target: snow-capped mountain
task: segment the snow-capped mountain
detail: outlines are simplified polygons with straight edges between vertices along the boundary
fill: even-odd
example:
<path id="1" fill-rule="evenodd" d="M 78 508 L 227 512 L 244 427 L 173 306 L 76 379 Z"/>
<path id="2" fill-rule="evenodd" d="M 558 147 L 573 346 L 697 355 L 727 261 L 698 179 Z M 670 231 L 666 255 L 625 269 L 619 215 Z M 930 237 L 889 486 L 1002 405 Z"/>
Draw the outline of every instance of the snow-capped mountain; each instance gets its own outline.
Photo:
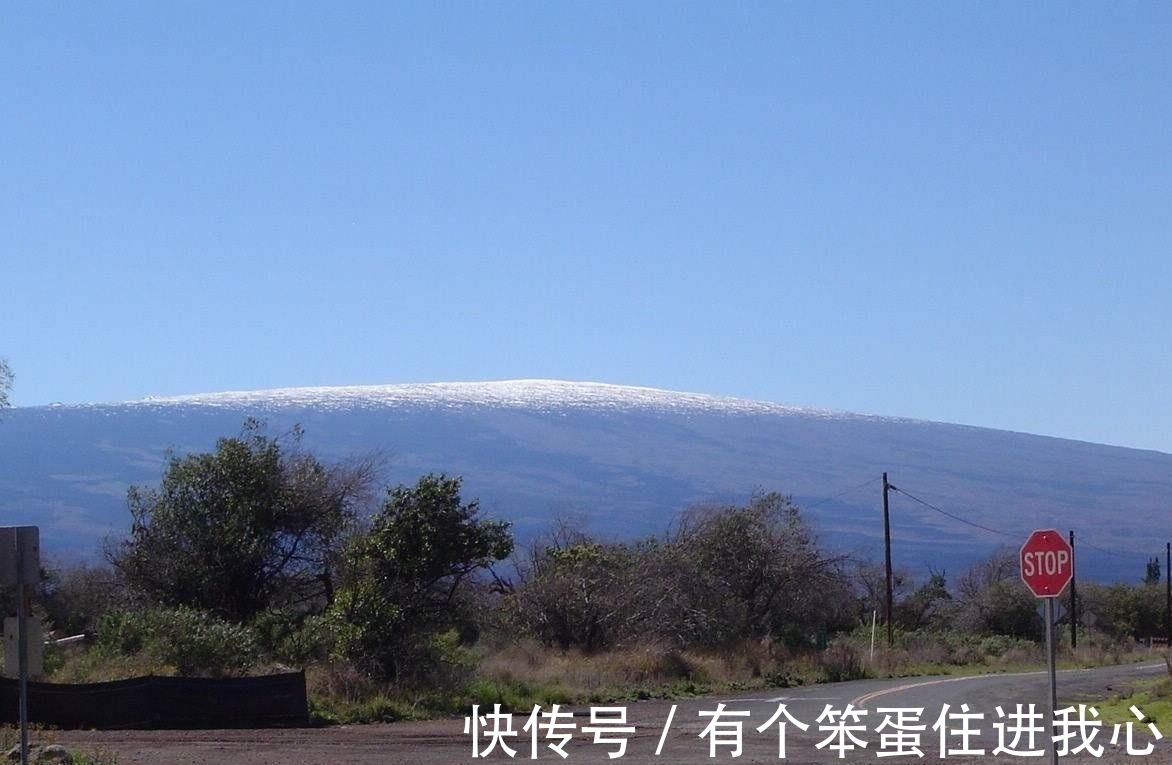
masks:
<path id="1" fill-rule="evenodd" d="M 545 530 L 556 516 L 577 516 L 600 535 L 623 538 L 664 531 L 678 510 L 698 502 L 743 502 L 755 489 L 791 493 L 828 547 L 877 558 L 881 555 L 881 472 L 903 492 L 890 495 L 895 562 L 917 573 L 931 567 L 953 571 L 1001 545 L 1018 546 L 1035 527 L 1076 530 L 1080 571 L 1104 578 L 1140 578 L 1147 558 L 1161 554 L 1171 533 L 1172 455 L 975 427 L 807 409 L 715 396 L 593 383 L 522 380 L 495 382 L 282 389 L 157 398 L 127 403 L 11 409 L 0 420 L 0 509 L 7 524 L 39 524 L 46 554 L 92 553 L 103 538 L 128 528 L 125 493 L 129 485 L 158 483 L 167 453 L 210 450 L 217 437 L 238 434 L 246 417 L 266 419 L 271 435 L 300 424 L 306 446 L 327 460 L 376 450 L 386 456 L 388 482 L 412 482 L 425 471 L 463 475 L 466 498 L 477 497 L 487 512 L 511 520 L 521 538 Z"/>

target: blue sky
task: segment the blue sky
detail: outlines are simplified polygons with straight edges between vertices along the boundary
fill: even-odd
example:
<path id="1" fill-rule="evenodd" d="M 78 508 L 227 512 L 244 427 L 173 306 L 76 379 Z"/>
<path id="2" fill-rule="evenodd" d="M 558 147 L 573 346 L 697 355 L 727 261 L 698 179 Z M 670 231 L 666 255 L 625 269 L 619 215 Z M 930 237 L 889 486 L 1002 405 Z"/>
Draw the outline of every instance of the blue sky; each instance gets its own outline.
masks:
<path id="1" fill-rule="evenodd" d="M 0 28 L 0 353 L 16 372 L 13 405 L 127 400 L 153 395 L 291 386 L 546 377 L 642 385 L 1006 428 L 1172 452 L 1172 5 L 1165 3 L 124 3 L 12 6 Z"/>

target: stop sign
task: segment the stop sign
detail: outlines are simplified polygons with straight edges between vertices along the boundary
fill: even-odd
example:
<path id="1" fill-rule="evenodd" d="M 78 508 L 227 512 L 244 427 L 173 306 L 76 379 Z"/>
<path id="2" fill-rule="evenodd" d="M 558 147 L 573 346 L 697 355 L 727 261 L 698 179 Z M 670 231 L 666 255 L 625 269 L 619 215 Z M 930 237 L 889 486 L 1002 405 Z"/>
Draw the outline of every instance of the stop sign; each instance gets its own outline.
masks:
<path id="1" fill-rule="evenodd" d="M 1073 572 L 1073 556 L 1071 547 L 1061 533 L 1055 530 L 1035 530 L 1020 549 L 1021 579 L 1036 597 L 1048 598 L 1058 596 L 1071 580 Z"/>

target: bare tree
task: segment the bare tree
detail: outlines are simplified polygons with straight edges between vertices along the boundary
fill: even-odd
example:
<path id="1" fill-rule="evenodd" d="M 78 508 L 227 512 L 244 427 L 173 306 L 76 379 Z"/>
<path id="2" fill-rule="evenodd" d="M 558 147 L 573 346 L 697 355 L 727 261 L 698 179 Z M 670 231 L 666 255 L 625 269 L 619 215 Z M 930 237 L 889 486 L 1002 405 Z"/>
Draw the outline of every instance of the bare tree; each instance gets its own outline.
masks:
<path id="1" fill-rule="evenodd" d="M 717 645 L 743 638 L 770 636 L 799 644 L 820 628 L 837 628 L 854 622 L 849 610 L 849 578 L 843 570 L 844 559 L 821 551 L 813 532 L 789 498 L 777 493 L 755 494 L 745 506 L 701 506 L 684 511 L 667 544 L 677 579 L 689 582 L 684 588 L 690 613 L 708 615 L 707 630 L 694 636 L 697 642 Z"/>
<path id="2" fill-rule="evenodd" d="M 517 566 L 518 584 L 510 594 L 513 618 L 542 642 L 565 649 L 575 646 L 589 652 L 612 648 L 635 636 L 641 627 L 630 611 L 632 588 L 638 566 L 637 556 L 630 546 L 620 543 L 607 544 L 583 531 L 575 521 L 560 517 L 547 535 L 531 540 L 527 555 Z"/>
<path id="3" fill-rule="evenodd" d="M 1016 550 L 1006 547 L 993 552 L 988 558 L 975 563 L 961 575 L 958 581 L 952 620 L 956 628 L 975 634 L 998 634 L 1037 639 L 1041 634 L 1042 624 L 1036 612 L 1036 601 L 1021 581 L 1018 572 L 1018 556 Z"/>

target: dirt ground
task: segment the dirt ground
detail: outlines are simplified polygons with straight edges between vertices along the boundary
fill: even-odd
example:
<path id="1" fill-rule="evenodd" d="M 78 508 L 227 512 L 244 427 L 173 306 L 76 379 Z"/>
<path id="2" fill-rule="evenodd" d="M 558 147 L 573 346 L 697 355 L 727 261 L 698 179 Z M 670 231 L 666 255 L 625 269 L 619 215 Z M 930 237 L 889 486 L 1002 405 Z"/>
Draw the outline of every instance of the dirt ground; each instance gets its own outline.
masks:
<path id="1" fill-rule="evenodd" d="M 283 730 L 134 731 L 65 731 L 53 733 L 53 740 L 83 753 L 113 755 L 119 765 L 166 763 L 177 765 L 272 765 L 294 763 L 309 765 L 334 765 L 345 762 L 360 765 L 412 764 L 429 765 L 485 761 L 473 759 L 470 736 L 464 733 L 462 720 L 435 721 Z M 776 739 L 747 739 L 741 756 L 733 758 L 724 750 L 713 760 L 706 742 L 698 737 L 698 725 L 673 727 L 659 756 L 655 753 L 671 701 L 650 701 L 629 705 L 629 720 L 638 730 L 627 738 L 627 751 L 619 760 L 611 759 L 607 748 L 596 745 L 579 731 L 568 746 L 565 760 L 542 746 L 537 760 L 546 762 L 696 765 L 718 761 L 745 763 L 779 762 Z M 833 753 L 796 742 L 788 749 L 784 762 L 810 764 L 853 762 L 906 762 L 941 761 L 935 751 L 926 751 L 922 761 L 914 757 L 878 757 L 874 751 L 854 751 L 841 758 Z M 1157 751 L 1148 757 L 1131 756 L 1119 751 L 1108 751 L 1100 759 L 1086 755 L 1061 758 L 1062 763 L 1117 765 L 1172 761 L 1172 746 L 1167 738 L 1157 743 Z M 947 757 L 948 762 L 976 763 L 993 761 L 1051 763 L 1050 756 L 1028 758 L 1003 756 Z M 523 733 L 512 745 L 518 751 L 513 759 L 501 755 L 499 751 L 486 759 L 493 762 L 530 760 L 529 744 Z"/>
<path id="2" fill-rule="evenodd" d="M 459 722 L 354 726 L 324 729 L 279 731 L 263 730 L 174 732 L 165 731 L 61 733 L 56 740 L 75 750 L 92 754 L 114 755 L 118 764 L 165 763 L 177 765 L 269 765 L 297 763 L 308 765 L 334 765 L 342 762 L 363 765 L 410 763 L 426 765 L 481 761 L 472 758 L 468 737 L 461 735 Z M 654 756 L 657 735 L 631 737 L 628 752 L 618 762 L 629 763 L 671 763 L 675 765 L 696 765 L 713 762 L 703 741 L 672 741 L 663 756 Z M 1061 759 L 1062 763 L 1118 765 L 1169 761 L 1172 748 L 1163 745 L 1149 758 L 1106 752 L 1101 759 L 1083 755 Z M 568 756 L 564 761 L 551 751 L 542 752 L 538 759 L 548 762 L 585 763 L 617 762 L 592 748 L 587 740 L 576 740 L 567 747 Z M 872 752 L 858 752 L 841 759 L 832 754 L 802 750 L 788 752 L 784 762 L 808 763 L 881 762 Z M 779 762 L 775 749 L 759 751 L 748 748 L 736 760 L 723 753 L 717 760 L 758 763 Z M 948 757 L 947 762 L 1023 761 L 1022 757 Z M 514 760 L 530 760 L 528 750 L 521 746 Z M 1050 763 L 1049 756 L 1031 759 L 1037 763 Z M 914 756 L 887 760 L 915 762 Z M 487 759 L 496 763 L 509 758 L 492 756 Z M 931 753 L 925 753 L 927 762 L 936 759 Z"/>

